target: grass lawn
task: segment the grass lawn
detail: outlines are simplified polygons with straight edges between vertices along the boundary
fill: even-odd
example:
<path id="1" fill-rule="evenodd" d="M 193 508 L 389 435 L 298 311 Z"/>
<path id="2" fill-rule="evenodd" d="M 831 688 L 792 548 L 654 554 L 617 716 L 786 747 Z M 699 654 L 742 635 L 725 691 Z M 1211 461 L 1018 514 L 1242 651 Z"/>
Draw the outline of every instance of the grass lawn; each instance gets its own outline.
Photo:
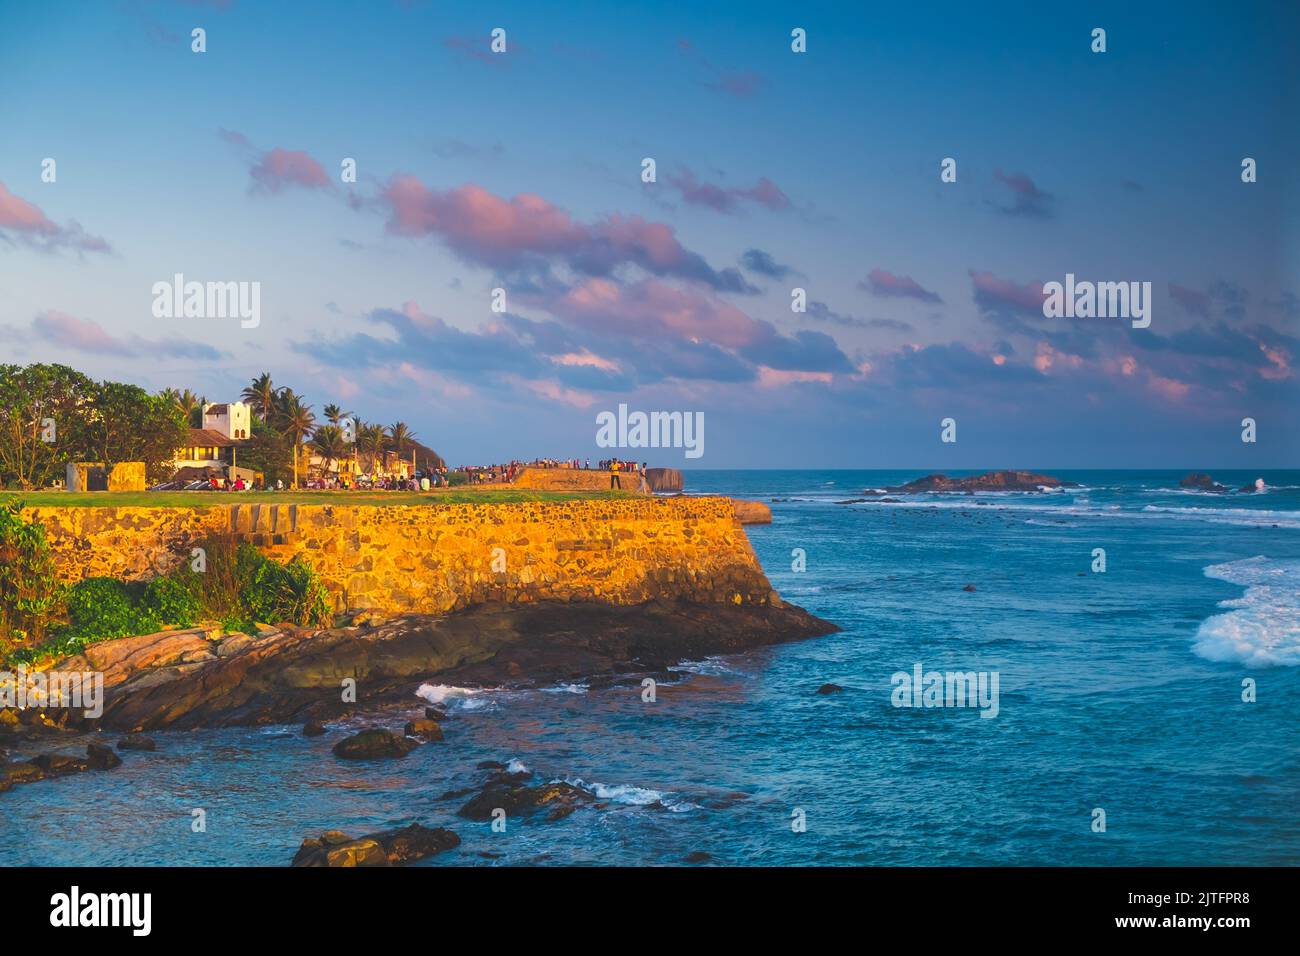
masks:
<path id="1" fill-rule="evenodd" d="M 206 507 L 251 504 L 383 505 L 394 506 L 452 504 L 487 504 L 643 497 L 631 491 L 586 491 L 570 492 L 503 488 L 498 486 L 486 488 L 460 487 L 428 492 L 394 491 L 323 491 L 215 492 L 211 491 L 117 492 L 70 492 L 53 490 L 26 492 L 0 492 L 0 504 L 13 500 L 22 501 L 26 506 L 101 507 Z"/>

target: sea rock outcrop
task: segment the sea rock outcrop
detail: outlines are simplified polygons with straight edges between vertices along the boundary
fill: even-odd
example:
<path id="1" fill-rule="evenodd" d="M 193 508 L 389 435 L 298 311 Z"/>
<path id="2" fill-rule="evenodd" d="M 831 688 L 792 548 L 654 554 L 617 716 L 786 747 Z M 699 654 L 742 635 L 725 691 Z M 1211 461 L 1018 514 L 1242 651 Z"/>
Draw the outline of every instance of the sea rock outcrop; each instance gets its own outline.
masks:
<path id="1" fill-rule="evenodd" d="M 87 747 L 87 754 L 85 758 L 59 753 L 46 753 L 25 762 L 0 763 L 0 794 L 16 785 L 93 770 L 111 770 L 121 765 L 121 758 L 108 746 L 91 741 Z"/>
<path id="2" fill-rule="evenodd" d="M 651 491 L 656 492 L 681 492 L 684 487 L 683 475 L 679 469 L 669 468 L 647 468 L 646 473 L 646 479 Z"/>
<path id="3" fill-rule="evenodd" d="M 533 785 L 514 779 L 528 775 L 497 774 L 490 778 L 482 790 L 457 811 L 460 816 L 476 820 L 490 820 L 497 809 L 503 810 L 507 816 L 540 814 L 547 823 L 568 816 L 583 806 L 595 803 L 597 798 L 586 790 L 563 781 L 558 781 Z"/>
<path id="4" fill-rule="evenodd" d="M 1179 486 L 1183 488 L 1220 493 L 1229 491 L 1227 487 L 1216 482 L 1208 473 L 1190 473 L 1179 481 Z"/>
<path id="5" fill-rule="evenodd" d="M 338 742 L 333 748 L 333 753 L 341 759 L 358 760 L 393 758 L 404 757 L 418 746 L 417 742 L 395 732 L 381 728 L 366 730 Z"/>
<path id="6" fill-rule="evenodd" d="M 773 591 L 765 604 L 654 601 L 628 606 L 583 601 L 480 605 L 445 617 L 415 616 L 394 619 L 376 628 L 343 627 L 320 630 L 290 628 L 242 643 L 228 655 L 220 652 L 226 641 L 215 642 L 217 653 L 198 661 L 183 661 L 174 636 L 167 633 L 102 642 L 57 666 L 67 669 L 99 669 L 106 675 L 102 727 L 127 732 L 325 720 L 354 710 L 340 701 L 341 680 L 355 678 L 360 704 L 408 702 L 419 681 L 496 686 L 530 686 L 664 669 L 681 660 L 735 652 L 831 633 L 839 628 L 779 599 Z M 153 643 L 169 649 L 167 653 L 154 652 Z"/>
<path id="7" fill-rule="evenodd" d="M 737 520 L 743 525 L 762 524 L 770 524 L 772 520 L 771 508 L 765 502 L 737 499 L 732 498 L 732 501 Z"/>
<path id="8" fill-rule="evenodd" d="M 295 867 L 346 867 L 397 866 L 427 858 L 460 845 L 460 839 L 453 831 L 441 828 L 427 828 L 417 823 L 403 828 L 381 832 L 355 839 L 338 830 L 325 831 L 319 838 L 305 839 L 290 864 Z"/>
<path id="9" fill-rule="evenodd" d="M 987 491 L 1012 491 L 1035 492 L 1048 488 L 1077 487 L 1077 483 L 1065 481 L 1047 475 L 1025 471 L 999 470 L 968 477 L 952 478 L 940 473 L 931 474 L 899 486 L 887 487 L 886 491 L 893 493 L 957 493 Z"/>

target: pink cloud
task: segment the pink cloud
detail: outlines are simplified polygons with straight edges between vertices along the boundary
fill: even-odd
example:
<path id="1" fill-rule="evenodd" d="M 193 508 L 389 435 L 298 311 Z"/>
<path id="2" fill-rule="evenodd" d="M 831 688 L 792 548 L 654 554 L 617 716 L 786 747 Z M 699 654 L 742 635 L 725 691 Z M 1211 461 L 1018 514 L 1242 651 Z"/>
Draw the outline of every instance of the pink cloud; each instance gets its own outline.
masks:
<path id="1" fill-rule="evenodd" d="M 713 209 L 720 212 L 729 213 L 736 211 L 743 202 L 750 202 L 777 211 L 788 208 L 791 202 L 784 192 L 769 178 L 761 177 L 752 187 L 725 187 L 716 184 L 699 181 L 691 170 L 685 169 L 668 177 L 668 183 L 677 189 L 686 203 Z"/>
<path id="2" fill-rule="evenodd" d="M 991 311 L 1001 311 L 1008 308 L 1014 311 L 1031 313 L 1041 317 L 1043 303 L 1045 299 L 1042 283 L 1029 283 L 1021 286 L 1009 280 L 999 278 L 989 272 L 977 272 L 970 269 L 976 303 L 984 309 Z"/>
<path id="3" fill-rule="evenodd" d="M 274 148 L 263 155 L 249 172 L 255 183 L 255 189 L 276 193 L 291 186 L 300 186 L 307 189 L 330 188 L 331 182 L 321 164 L 305 152 Z"/>
<path id="4" fill-rule="evenodd" d="M 412 175 L 394 176 L 380 193 L 379 202 L 388 212 L 388 232 L 408 236 L 437 235 L 464 260 L 497 268 L 521 267 L 538 258 L 560 258 L 581 274 L 603 276 L 623 264 L 634 264 L 654 274 L 702 282 L 723 291 L 752 292 L 737 269 L 714 271 L 701 256 L 682 247 L 671 227 L 635 216 L 614 214 L 593 223 L 578 222 L 565 210 L 530 192 L 504 199 L 473 183 L 446 190 L 432 190 Z"/>
<path id="5" fill-rule="evenodd" d="M 109 244 L 101 238 L 86 234 L 78 223 L 71 221 L 63 227 L 49 219 L 39 207 L 12 193 L 0 181 L 0 237 L 9 233 L 26 243 L 45 250 L 51 250 L 62 247 L 75 249 L 81 252 L 106 252 L 110 250 Z"/>
<path id="6" fill-rule="evenodd" d="M 909 276 L 899 276 L 882 269 L 874 269 L 865 281 L 859 283 L 860 288 L 879 296 L 913 298 L 926 302 L 939 303 L 943 300 L 935 293 L 925 289 Z"/>

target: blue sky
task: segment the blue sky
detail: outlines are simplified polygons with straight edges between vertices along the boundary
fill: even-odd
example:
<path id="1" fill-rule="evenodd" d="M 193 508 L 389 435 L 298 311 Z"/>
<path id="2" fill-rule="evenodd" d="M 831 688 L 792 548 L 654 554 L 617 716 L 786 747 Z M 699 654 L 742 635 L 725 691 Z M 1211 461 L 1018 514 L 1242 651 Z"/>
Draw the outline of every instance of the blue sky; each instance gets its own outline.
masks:
<path id="1" fill-rule="evenodd" d="M 410 422 L 419 437 L 457 463 L 554 454 L 597 457 L 595 414 L 624 402 L 634 409 L 703 411 L 707 423 L 704 467 L 1272 467 L 1300 465 L 1300 310 L 1296 43 L 1300 17 L 1294 4 L 988 5 L 712 4 L 699 12 L 647 4 L 527 4 L 148 2 L 22 4 L 0 0 L 0 346 L 7 362 L 60 361 L 102 376 L 229 398 L 263 369 L 319 407 L 335 400 L 370 420 Z M 1149 330 L 1113 320 L 1043 319 L 1033 291 L 1069 272 L 1092 281 L 1151 281 L 1155 298 Z M 180 271 L 189 279 L 261 282 L 263 317 L 256 330 L 229 319 L 154 319 L 151 287 Z M 939 443 L 941 418 L 958 419 L 958 443 Z M 1259 444 L 1242 445 L 1239 421 L 1259 422 Z M 939 182 L 942 158 L 958 160 L 957 183 Z M 808 53 L 790 52 L 791 28 L 807 30 Z M 488 52 L 492 28 L 506 29 L 507 53 Z M 207 29 L 207 53 L 190 52 L 191 28 Z M 1259 182 L 1240 182 L 1244 156 L 1258 161 Z M 659 181 L 641 183 L 641 159 L 655 157 Z M 1090 52 L 1092 28 L 1107 29 L 1107 53 Z M 358 182 L 339 181 L 342 158 L 357 160 Z M 790 311 L 794 286 L 807 289 L 808 312 Z M 495 287 L 507 289 L 507 314 L 490 311 Z M 57 160 L 57 182 L 40 181 L 44 157 Z M 683 465 L 681 451 L 660 451 L 655 464 Z"/>

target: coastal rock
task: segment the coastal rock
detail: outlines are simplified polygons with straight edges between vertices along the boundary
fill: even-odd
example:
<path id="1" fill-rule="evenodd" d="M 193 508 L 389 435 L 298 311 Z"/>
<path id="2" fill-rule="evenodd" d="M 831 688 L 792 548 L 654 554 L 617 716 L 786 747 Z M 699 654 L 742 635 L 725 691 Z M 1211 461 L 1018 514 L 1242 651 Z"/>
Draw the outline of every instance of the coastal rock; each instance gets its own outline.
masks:
<path id="1" fill-rule="evenodd" d="M 1212 492 L 1227 492 L 1228 488 L 1216 482 L 1208 473 L 1190 473 L 1179 481 L 1179 487 L 1184 488 Z"/>
<path id="2" fill-rule="evenodd" d="M 92 742 L 87 747 L 87 754 L 85 758 L 56 753 L 43 754 L 29 761 L 0 764 L 0 794 L 16 785 L 93 770 L 109 770 L 120 766 L 122 761 L 112 749 L 102 744 Z"/>
<path id="3" fill-rule="evenodd" d="M 515 605 L 485 604 L 440 617 L 416 616 L 396 619 L 375 630 L 285 628 L 280 634 L 251 643 L 236 654 L 196 663 L 181 663 L 174 646 L 164 654 L 153 654 L 146 638 L 126 638 L 130 651 L 113 651 L 114 640 L 92 645 L 101 660 L 112 660 L 113 681 L 106 680 L 102 727 L 125 732 L 302 722 L 306 719 L 327 720 L 353 710 L 338 700 L 339 681 L 352 676 L 362 690 L 361 704 L 409 702 L 413 680 L 468 685 L 527 687 L 664 670 L 679 661 L 735 652 L 831 633 L 839 628 L 791 604 L 735 604 L 658 601 L 618 606 L 597 601 L 541 601 Z M 174 643 L 172 635 L 152 635 L 156 640 Z M 723 591 L 729 583 L 721 579 L 710 584 Z"/>
<path id="4" fill-rule="evenodd" d="M 458 811 L 458 815 L 475 820 L 491 820 L 494 810 L 503 809 L 508 817 L 542 813 L 547 823 L 570 815 L 582 806 L 596 802 L 596 798 L 587 791 L 563 781 L 553 782 L 532 786 L 514 782 L 513 775 L 497 775 L 490 779 L 483 789 Z"/>
<path id="5" fill-rule="evenodd" d="M 147 751 L 151 752 L 156 750 L 156 746 L 155 742 L 152 738 L 138 734 L 129 734 L 118 742 L 117 746 L 119 750 Z"/>
<path id="6" fill-rule="evenodd" d="M 646 480 L 652 492 L 681 492 L 684 486 L 682 473 L 679 469 L 667 468 L 647 468 L 646 473 Z"/>
<path id="7" fill-rule="evenodd" d="M 419 745 L 416 742 L 386 729 L 370 729 L 338 742 L 333 748 L 333 752 L 338 758 L 354 760 L 393 758 L 404 757 Z"/>
<path id="8" fill-rule="evenodd" d="M 820 686 L 816 692 L 819 695 L 829 695 L 842 692 L 845 690 L 842 686 L 832 683 L 827 683 Z"/>
<path id="9" fill-rule="evenodd" d="M 965 592 L 975 592 L 977 589 L 975 585 L 968 583 L 961 589 Z"/>
<path id="10" fill-rule="evenodd" d="M 732 503 L 737 519 L 742 525 L 763 524 L 769 524 L 773 521 L 770 507 L 763 502 L 737 499 L 732 498 Z"/>
<path id="11" fill-rule="evenodd" d="M 444 739 L 443 733 L 438 723 L 434 719 L 422 718 L 407 722 L 404 732 L 407 737 L 413 737 L 428 741 L 440 741 Z"/>
<path id="12" fill-rule="evenodd" d="M 980 491 L 1010 491 L 1037 492 L 1047 488 L 1077 487 L 1077 483 L 1064 481 L 1051 476 L 1025 471 L 1002 470 L 986 472 L 980 475 L 960 478 L 952 478 L 940 473 L 931 474 L 899 486 L 886 487 L 885 491 L 893 493 L 972 493 Z"/>
<path id="13" fill-rule="evenodd" d="M 419 824 L 412 824 L 406 827 L 354 839 L 341 831 L 327 831 L 318 838 L 305 839 L 290 864 L 295 867 L 345 867 L 398 866 L 424 859 L 459 845 L 461 841 L 453 831 L 441 828 L 427 828 Z"/>
<path id="14" fill-rule="evenodd" d="M 304 737 L 314 737 L 323 736 L 326 732 L 325 726 L 319 720 L 308 720 L 304 725 L 302 731 Z"/>

